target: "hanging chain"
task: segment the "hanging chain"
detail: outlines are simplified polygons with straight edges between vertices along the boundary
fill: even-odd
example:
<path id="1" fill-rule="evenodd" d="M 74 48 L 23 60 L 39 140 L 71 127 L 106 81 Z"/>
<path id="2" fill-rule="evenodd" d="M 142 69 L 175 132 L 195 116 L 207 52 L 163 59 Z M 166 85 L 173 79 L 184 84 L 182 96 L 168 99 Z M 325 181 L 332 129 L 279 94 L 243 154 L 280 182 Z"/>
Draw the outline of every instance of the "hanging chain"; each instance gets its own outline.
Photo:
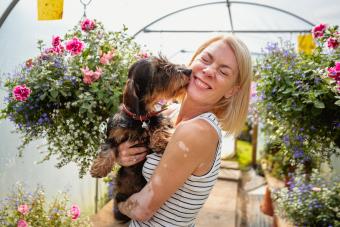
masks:
<path id="1" fill-rule="evenodd" d="M 80 0 L 80 2 L 83 6 L 83 17 L 82 15 L 83 19 L 86 18 L 86 10 L 87 6 L 91 3 L 92 0 L 88 0 L 87 2 L 83 0 Z"/>

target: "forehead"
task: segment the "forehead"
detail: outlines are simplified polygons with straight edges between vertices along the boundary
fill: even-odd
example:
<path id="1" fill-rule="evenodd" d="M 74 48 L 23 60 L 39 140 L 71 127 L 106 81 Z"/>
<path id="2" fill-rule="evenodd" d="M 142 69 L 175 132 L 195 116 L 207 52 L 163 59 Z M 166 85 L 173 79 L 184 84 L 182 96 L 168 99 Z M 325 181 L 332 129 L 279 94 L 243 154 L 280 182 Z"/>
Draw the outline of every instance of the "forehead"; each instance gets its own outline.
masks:
<path id="1" fill-rule="evenodd" d="M 219 65 L 223 66 L 227 66 L 232 69 L 232 71 L 236 73 L 238 70 L 236 58 L 234 53 L 230 46 L 225 42 L 221 41 L 217 41 L 213 43 L 212 43 L 202 51 L 202 54 L 208 54 L 212 56 L 214 61 Z"/>

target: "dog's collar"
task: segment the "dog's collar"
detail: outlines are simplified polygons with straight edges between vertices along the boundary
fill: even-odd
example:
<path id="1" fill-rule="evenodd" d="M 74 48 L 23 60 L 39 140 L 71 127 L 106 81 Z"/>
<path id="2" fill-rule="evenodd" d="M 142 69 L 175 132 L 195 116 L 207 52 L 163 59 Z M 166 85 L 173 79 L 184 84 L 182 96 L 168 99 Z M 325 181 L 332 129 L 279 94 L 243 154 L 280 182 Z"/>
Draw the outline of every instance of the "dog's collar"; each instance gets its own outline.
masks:
<path id="1" fill-rule="evenodd" d="M 124 112 L 135 120 L 140 120 L 138 121 L 144 122 L 150 119 L 150 118 L 159 114 L 165 110 L 168 108 L 166 107 L 162 107 L 162 109 L 158 111 L 155 111 L 149 112 L 145 115 L 138 115 L 134 113 L 133 113 L 127 109 L 125 105 L 123 103 L 122 108 L 122 109 Z"/>

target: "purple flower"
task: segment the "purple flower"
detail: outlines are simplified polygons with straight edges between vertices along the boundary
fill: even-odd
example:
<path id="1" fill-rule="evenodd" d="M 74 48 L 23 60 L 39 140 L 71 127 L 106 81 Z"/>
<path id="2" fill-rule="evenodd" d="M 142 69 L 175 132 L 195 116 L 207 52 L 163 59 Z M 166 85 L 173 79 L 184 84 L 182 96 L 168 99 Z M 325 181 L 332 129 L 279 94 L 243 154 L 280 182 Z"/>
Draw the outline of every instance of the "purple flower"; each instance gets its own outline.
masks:
<path id="1" fill-rule="evenodd" d="M 286 134 L 283 138 L 284 143 L 288 146 L 290 143 L 289 136 L 287 135 Z"/>
<path id="2" fill-rule="evenodd" d="M 303 150 L 297 149 L 299 148 L 294 148 L 293 158 L 294 157 L 296 159 L 302 158 L 304 155 L 304 154 Z"/>

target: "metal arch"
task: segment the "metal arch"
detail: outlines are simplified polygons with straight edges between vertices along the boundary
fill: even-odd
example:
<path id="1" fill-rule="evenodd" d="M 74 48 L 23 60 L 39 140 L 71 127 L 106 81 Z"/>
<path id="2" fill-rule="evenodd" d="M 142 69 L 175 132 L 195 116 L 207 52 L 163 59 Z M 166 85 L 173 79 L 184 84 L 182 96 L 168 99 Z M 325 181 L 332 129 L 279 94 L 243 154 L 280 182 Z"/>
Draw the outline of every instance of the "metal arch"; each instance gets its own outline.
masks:
<path id="1" fill-rule="evenodd" d="M 0 18 L 0 30 L 2 26 L 5 21 L 13 9 L 19 1 L 20 0 L 13 0 L 8 6 Z"/>
<path id="2" fill-rule="evenodd" d="M 275 7 L 268 5 L 257 3 L 247 2 L 235 1 L 231 1 L 227 0 L 225 1 L 213 2 L 209 3 L 205 3 L 191 6 L 181 9 L 175 11 L 165 15 L 159 18 L 148 24 L 134 34 L 133 37 L 134 38 L 140 33 L 144 31 L 145 32 L 217 32 L 215 31 L 199 30 L 195 31 L 195 30 L 188 31 L 182 30 L 184 31 L 174 30 L 147 30 L 147 28 L 156 23 L 172 15 L 194 8 L 210 5 L 219 4 L 223 4 L 227 3 L 227 6 L 229 10 L 229 15 L 231 18 L 230 8 L 229 8 L 231 4 L 237 4 L 252 5 L 267 8 L 281 12 L 287 14 L 296 18 L 306 23 L 311 26 L 315 26 L 313 23 L 297 15 L 285 10 Z M 268 32 L 268 33 L 272 32 L 276 33 L 281 32 L 308 32 L 305 30 L 297 30 L 293 31 L 285 30 L 279 31 L 281 30 L 276 30 L 272 31 L 270 30 L 267 31 L 263 30 L 259 32 Z M 232 29 L 231 32 L 257 32 L 255 31 L 239 31 Z M 224 31 L 216 31 L 219 32 L 225 32 L 226 30 Z"/>

